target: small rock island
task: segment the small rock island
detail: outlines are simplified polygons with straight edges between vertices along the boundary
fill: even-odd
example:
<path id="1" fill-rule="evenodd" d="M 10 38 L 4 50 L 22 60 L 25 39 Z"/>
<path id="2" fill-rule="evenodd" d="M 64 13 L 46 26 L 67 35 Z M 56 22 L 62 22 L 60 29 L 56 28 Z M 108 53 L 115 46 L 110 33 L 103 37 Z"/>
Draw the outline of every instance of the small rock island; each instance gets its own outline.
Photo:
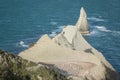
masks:
<path id="1" fill-rule="evenodd" d="M 23 80 L 116 80 L 120 80 L 120 78 L 119 74 L 105 58 L 102 54 L 102 53 L 97 50 L 90 45 L 84 38 L 82 35 L 83 34 L 88 34 L 90 33 L 87 19 L 87 15 L 83 7 L 82 7 L 80 11 L 80 16 L 76 24 L 77 25 L 68 25 L 63 28 L 62 32 L 57 35 L 53 38 L 52 39 L 46 34 L 41 37 L 35 44 L 26 50 L 21 52 L 20 52 L 18 56 L 14 56 L 10 57 L 9 55 L 13 55 L 14 54 L 6 54 L 6 52 L 1 51 L 0 54 L 0 65 L 4 66 L 3 65 L 3 64 L 11 67 L 13 72 L 13 75 L 19 75 L 24 73 L 26 71 L 25 76 Z M 0 70 L 0 77 L 1 75 L 3 76 L 2 72 Z M 11 61 L 12 61 L 13 64 L 7 63 Z M 23 79 L 11 79 L 14 80 L 21 80 Z M 2 69 L 1 66 L 0 69 Z M 27 75 L 28 73 L 29 75 L 29 76 Z M 18 73 L 21 72 L 20 74 Z M 4 80 L 6 79 L 1 79 Z M 20 69 L 19 67 L 20 65 Z"/>

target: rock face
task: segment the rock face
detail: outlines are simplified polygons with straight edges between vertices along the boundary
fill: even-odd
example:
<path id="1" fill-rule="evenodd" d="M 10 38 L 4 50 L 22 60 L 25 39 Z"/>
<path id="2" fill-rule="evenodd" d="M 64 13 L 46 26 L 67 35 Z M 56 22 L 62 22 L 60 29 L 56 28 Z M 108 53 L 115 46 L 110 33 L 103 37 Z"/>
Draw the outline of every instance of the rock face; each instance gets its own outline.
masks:
<path id="1" fill-rule="evenodd" d="M 76 24 L 77 28 L 82 34 L 86 34 L 89 33 L 89 28 L 87 20 L 87 15 L 83 7 L 82 7 L 80 11 L 80 16 Z"/>
<path id="2" fill-rule="evenodd" d="M 104 78 L 100 78 L 98 75 L 97 78 L 93 78 L 96 80 L 108 80 L 106 79 L 111 80 L 119 80 L 120 78 L 118 74 L 112 66 L 105 58 L 102 54 L 103 53 L 101 53 L 91 46 L 82 36 L 78 30 L 75 29 L 77 28 L 72 28 L 77 26 L 66 26 L 61 33 L 54 37 L 56 38 L 53 38 L 53 41 L 63 47 L 64 47 L 77 51 L 84 51 L 84 52 L 92 55 L 96 57 L 100 60 L 100 65 L 101 63 L 103 67 L 104 65 L 105 71 L 105 73 L 103 74 L 107 75 L 106 78 L 102 77 Z M 72 31 L 74 35 L 71 35 L 71 37 L 69 37 L 69 34 L 72 34 Z M 99 71 L 95 70 L 97 71 L 92 74 L 95 75 L 93 74 L 98 72 Z M 92 80 L 94 79 L 90 79 L 90 78 L 87 80 Z M 88 60 L 91 60 L 89 57 Z M 114 74 L 116 77 L 113 77 Z M 111 72 L 108 72 L 109 71 Z"/>
<path id="3" fill-rule="evenodd" d="M 74 80 L 120 80 L 119 74 L 118 74 L 112 66 L 105 58 L 102 54 L 90 45 L 84 38 L 81 34 L 82 33 L 89 33 L 88 29 L 89 30 L 87 21 L 87 17 L 85 12 L 83 8 L 82 7 L 80 17 L 76 25 L 69 25 L 64 27 L 62 32 L 56 36 L 52 39 L 51 39 L 46 35 L 42 36 L 33 46 L 26 50 L 20 53 L 19 56 L 30 61 L 32 61 L 38 63 L 50 64 L 50 67 L 52 64 L 52 68 L 59 71 L 59 72 L 65 76 L 70 77 Z"/>
<path id="4" fill-rule="evenodd" d="M 64 76 L 62 75 L 58 72 L 54 70 L 46 65 L 42 64 L 37 64 L 30 61 L 28 61 L 12 54 L 4 51 L 0 50 L 0 80 L 69 80 Z"/>
<path id="5" fill-rule="evenodd" d="M 53 68 L 56 69 L 57 66 L 58 69 L 57 70 L 61 73 L 66 76 L 73 76 L 71 77 L 75 78 L 79 80 L 80 79 L 84 80 L 85 78 L 87 79 L 91 79 L 93 78 L 97 80 L 101 80 L 102 78 L 105 79 L 105 69 L 102 65 L 99 59 L 91 54 L 87 54 L 83 51 L 78 51 L 72 50 L 68 48 L 63 48 L 55 43 L 46 35 L 45 35 L 41 37 L 34 46 L 20 53 L 19 56 L 20 56 L 25 59 L 38 63 L 40 62 L 41 64 L 41 62 L 47 64 L 54 64 Z M 97 74 L 94 74 L 95 73 Z"/>

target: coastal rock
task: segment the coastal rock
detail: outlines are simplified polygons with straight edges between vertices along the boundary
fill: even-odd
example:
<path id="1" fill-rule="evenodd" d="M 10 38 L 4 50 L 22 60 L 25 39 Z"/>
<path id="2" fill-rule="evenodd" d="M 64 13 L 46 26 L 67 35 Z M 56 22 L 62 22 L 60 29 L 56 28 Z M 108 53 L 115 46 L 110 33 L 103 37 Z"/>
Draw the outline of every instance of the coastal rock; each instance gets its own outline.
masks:
<path id="1" fill-rule="evenodd" d="M 101 61 L 95 56 L 91 54 L 87 54 L 83 51 L 78 51 L 72 50 L 68 48 L 62 47 L 53 42 L 47 35 L 45 35 L 41 37 L 40 40 L 38 40 L 34 46 L 20 53 L 19 56 L 20 56 L 25 59 L 38 63 L 42 63 L 51 65 L 53 69 L 55 69 L 59 71 L 64 75 L 70 77 L 70 76 L 75 80 L 77 79 L 82 80 L 88 80 L 86 79 L 93 80 L 91 79 L 98 80 L 105 79 L 105 69 L 101 63 Z"/>
<path id="2" fill-rule="evenodd" d="M 82 7 L 80 11 L 80 16 L 76 24 L 77 28 L 80 32 L 80 33 L 84 34 L 88 34 L 89 32 L 89 28 L 87 19 L 87 15 L 83 7 Z"/>
<path id="3" fill-rule="evenodd" d="M 86 15 L 86 14 L 83 8 L 81 10 L 81 16 L 82 16 L 84 16 L 84 19 L 82 23 L 81 20 L 82 22 L 82 18 L 80 16 L 80 18 L 77 23 L 76 26 L 69 25 L 64 27 L 63 31 L 59 34 L 53 38 L 53 41 L 63 47 L 65 47 L 75 50 L 79 51 L 83 51 L 87 53 L 91 54 L 97 57 L 101 62 L 106 69 L 106 73 L 108 77 L 109 75 L 110 80 L 119 80 L 120 78 L 118 75 L 118 74 L 112 66 L 105 58 L 102 54 L 102 53 L 98 51 L 89 44 L 84 38 L 81 34 L 80 27 L 78 27 L 78 24 L 81 24 L 86 25 L 86 21 L 87 22 L 85 18 L 87 18 Z M 114 75 L 117 77 L 113 78 L 113 76 Z M 88 29 L 87 27 L 86 30 Z M 84 22 L 85 20 L 85 24 Z M 79 23 L 80 21 L 81 23 Z M 109 69 L 109 73 L 108 71 Z"/>
<path id="4" fill-rule="evenodd" d="M 83 34 L 89 33 L 89 30 L 87 21 L 87 17 L 85 12 L 83 8 L 81 8 L 81 14 L 79 19 L 76 25 L 69 25 L 64 27 L 62 32 L 61 33 L 57 35 L 52 39 L 49 38 L 48 35 L 44 35 L 31 47 L 24 51 L 18 54 L 20 55 L 21 57 L 30 61 L 32 61 L 36 63 L 42 63 L 48 65 L 54 69 L 58 71 L 63 75 L 69 77 L 70 77 L 74 80 L 120 80 L 120 77 L 116 70 L 112 67 L 112 66 L 105 58 L 102 54 L 102 53 L 98 51 L 94 48 L 86 41 L 82 35 Z"/>
<path id="5" fill-rule="evenodd" d="M 75 27 L 77 26 L 69 26 L 69 25 L 65 27 L 62 32 L 53 38 L 53 41 L 63 47 L 65 47 L 79 51 L 83 51 L 87 53 L 89 53 L 95 56 L 101 60 L 104 64 L 114 70 L 113 68 L 104 57 L 102 54 L 103 53 L 101 53 L 91 46 L 84 38 L 79 31 L 78 29 L 77 31 Z"/>
<path id="6" fill-rule="evenodd" d="M 55 42 L 59 45 L 63 47 L 67 47 L 73 49 L 75 48 L 72 46 L 74 37 L 76 34 L 76 30 L 75 26 L 71 25 L 67 25 L 69 26 L 64 27 L 62 32 L 53 38 L 54 43 Z"/>

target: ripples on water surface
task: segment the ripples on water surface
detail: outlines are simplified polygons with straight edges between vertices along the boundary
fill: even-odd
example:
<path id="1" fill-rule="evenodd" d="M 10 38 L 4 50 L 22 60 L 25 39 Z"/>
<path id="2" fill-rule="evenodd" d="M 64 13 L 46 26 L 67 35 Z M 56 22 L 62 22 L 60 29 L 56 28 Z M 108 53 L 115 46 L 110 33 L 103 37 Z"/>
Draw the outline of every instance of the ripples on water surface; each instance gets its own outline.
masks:
<path id="1" fill-rule="evenodd" d="M 88 19 L 90 26 L 91 33 L 90 34 L 85 36 L 86 40 L 93 46 L 100 51 L 101 51 L 114 67 L 120 72 L 120 23 L 120 15 L 119 17 L 120 9 L 119 0 L 100 0 L 98 1 L 88 0 L 46 0 L 48 1 L 42 0 L 0 0 L 0 48 L 17 54 L 18 53 L 23 50 L 27 48 L 30 43 L 37 41 L 41 35 L 45 34 L 49 34 L 50 37 L 53 37 L 61 31 L 64 25 L 68 25 L 69 24 L 74 25 L 76 22 L 79 16 L 79 10 L 82 6 L 85 8 L 88 15 Z"/>

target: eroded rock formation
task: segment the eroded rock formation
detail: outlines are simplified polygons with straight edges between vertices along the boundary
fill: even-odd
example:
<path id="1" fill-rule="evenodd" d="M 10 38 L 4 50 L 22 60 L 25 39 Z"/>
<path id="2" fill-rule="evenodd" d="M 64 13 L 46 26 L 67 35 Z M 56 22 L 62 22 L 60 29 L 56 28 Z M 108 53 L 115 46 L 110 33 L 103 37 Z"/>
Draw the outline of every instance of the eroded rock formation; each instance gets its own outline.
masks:
<path id="1" fill-rule="evenodd" d="M 78 30 L 83 34 L 88 34 L 89 32 L 89 28 L 87 19 L 87 15 L 83 7 L 82 7 L 80 11 L 80 16 L 76 24 Z"/>
<path id="2" fill-rule="evenodd" d="M 42 63 L 54 65 L 51 67 L 57 70 L 64 75 L 68 77 L 72 77 L 75 80 L 120 80 L 119 74 L 118 74 L 112 66 L 105 58 L 102 54 L 90 45 L 84 38 L 81 33 L 89 33 L 88 29 L 89 30 L 87 21 L 87 17 L 85 12 L 83 8 L 82 7 L 80 17 L 76 25 L 69 25 L 64 27 L 62 32 L 56 36 L 52 39 L 51 39 L 46 35 L 42 36 L 33 46 L 26 50 L 20 53 L 19 56 L 20 56 L 25 59 L 38 63 Z M 114 74 L 114 78 L 113 76 Z"/>
<path id="3" fill-rule="evenodd" d="M 46 35 L 45 35 L 41 37 L 34 46 L 20 53 L 19 56 L 20 56 L 25 59 L 38 63 L 40 62 L 48 64 L 54 64 L 54 65 L 53 69 L 54 67 L 56 70 L 56 66 L 58 68 L 57 70 L 61 72 L 63 75 L 67 76 L 71 76 L 78 79 L 83 79 L 88 78 L 92 79 L 93 78 L 99 80 L 101 80 L 101 78 L 105 78 L 105 69 L 102 65 L 100 61 L 97 57 L 92 55 L 93 54 L 87 54 L 83 51 L 82 50 L 80 51 L 72 50 L 68 48 L 63 48 L 55 43 Z M 94 74 L 95 73 L 97 74 Z"/>

